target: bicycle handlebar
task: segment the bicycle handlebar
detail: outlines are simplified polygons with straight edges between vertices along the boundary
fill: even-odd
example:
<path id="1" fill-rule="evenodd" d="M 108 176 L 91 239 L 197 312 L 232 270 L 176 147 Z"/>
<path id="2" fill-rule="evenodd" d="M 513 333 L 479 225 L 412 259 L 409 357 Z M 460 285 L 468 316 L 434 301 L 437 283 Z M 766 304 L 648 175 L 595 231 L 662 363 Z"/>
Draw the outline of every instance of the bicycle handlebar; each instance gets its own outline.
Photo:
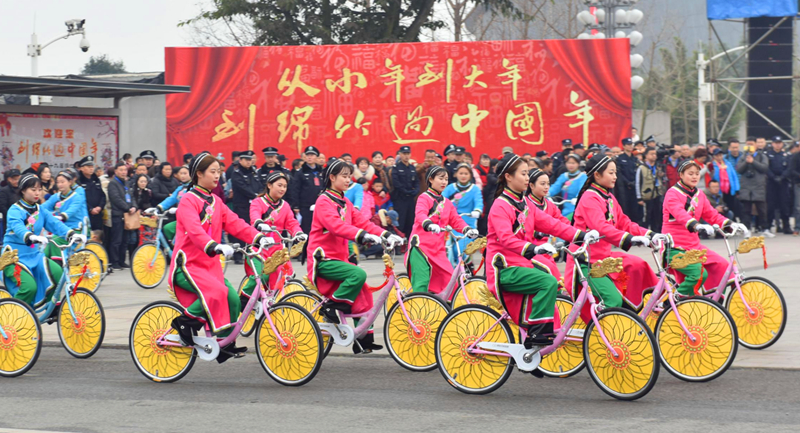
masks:
<path id="1" fill-rule="evenodd" d="M 561 205 L 567 203 L 576 204 L 577 200 L 577 198 L 562 200 L 558 201 L 550 199 L 555 205 Z"/>

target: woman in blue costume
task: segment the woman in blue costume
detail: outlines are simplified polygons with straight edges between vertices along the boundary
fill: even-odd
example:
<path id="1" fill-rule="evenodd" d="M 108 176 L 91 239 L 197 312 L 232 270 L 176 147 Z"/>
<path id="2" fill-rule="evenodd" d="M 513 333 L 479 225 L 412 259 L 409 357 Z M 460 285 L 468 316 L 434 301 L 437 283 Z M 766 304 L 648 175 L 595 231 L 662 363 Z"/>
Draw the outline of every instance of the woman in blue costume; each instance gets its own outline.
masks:
<path id="1" fill-rule="evenodd" d="M 561 194 L 564 200 L 576 199 L 586 179 L 586 174 L 580 170 L 581 157 L 575 154 L 570 154 L 566 157 L 565 164 L 567 171 L 561 174 L 556 181 L 550 188 L 549 195 L 554 196 Z M 565 202 L 562 208 L 562 215 L 571 221 L 576 206 L 570 202 Z"/>
<path id="2" fill-rule="evenodd" d="M 85 220 L 88 216 L 88 211 L 85 193 L 84 189 L 76 184 L 77 175 L 70 170 L 64 170 L 57 175 L 56 182 L 57 193 L 50 196 L 48 200 L 41 205 L 41 211 L 50 213 L 64 223 L 68 228 L 77 232 L 83 232 Z M 47 257 L 60 262 L 61 257 L 60 252 L 56 246 L 49 244 L 45 251 Z M 64 245 L 66 242 L 63 238 L 59 237 L 52 240 L 59 245 Z"/>
<path id="3" fill-rule="evenodd" d="M 26 174 L 19 182 L 18 189 L 21 199 L 9 208 L 7 215 L 7 227 L 3 241 L 3 253 L 17 249 L 19 261 L 16 266 L 7 266 L 3 272 L 4 283 L 7 289 L 14 297 L 27 303 L 35 308 L 48 301 L 62 276 L 62 267 L 48 258 L 37 244 L 46 245 L 49 239 L 41 234 L 46 231 L 60 237 L 82 243 L 86 243 L 86 237 L 67 226 L 49 212 L 43 211 L 37 203 L 43 192 L 39 178 L 33 174 Z"/>
<path id="4" fill-rule="evenodd" d="M 476 229 L 478 220 L 483 212 L 483 197 L 480 189 L 474 183 L 472 167 L 469 164 L 463 163 L 457 166 L 455 172 L 456 181 L 446 187 L 442 193 L 442 196 L 450 200 L 456 208 L 457 212 L 468 226 Z M 454 267 L 458 262 L 456 246 L 452 241 L 447 241 L 450 242 L 448 250 L 448 258 Z M 463 238 L 458 241 L 458 249 L 462 254 L 471 239 Z M 464 216 L 461 214 L 469 214 L 469 216 Z"/>

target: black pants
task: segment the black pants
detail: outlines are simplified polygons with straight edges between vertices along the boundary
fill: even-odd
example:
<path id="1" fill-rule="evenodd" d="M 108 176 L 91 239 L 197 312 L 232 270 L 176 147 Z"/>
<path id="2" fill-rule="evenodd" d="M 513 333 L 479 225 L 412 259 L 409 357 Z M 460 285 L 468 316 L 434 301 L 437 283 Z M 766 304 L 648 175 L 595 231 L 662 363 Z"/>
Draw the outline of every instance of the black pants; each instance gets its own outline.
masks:
<path id="1" fill-rule="evenodd" d="M 398 213 L 399 230 L 409 237 L 414 223 L 414 212 L 415 208 L 414 197 L 404 197 L 402 198 L 393 199 L 394 208 Z"/>
<path id="2" fill-rule="evenodd" d="M 250 224 L 249 209 L 249 204 L 244 205 L 238 205 L 234 206 L 234 211 L 238 217 Z M 228 233 L 228 241 L 231 243 L 237 243 L 243 246 L 248 243 L 242 240 L 235 238 Z M 234 260 L 237 261 L 242 260 L 242 254 L 239 252 L 234 252 Z"/>
<path id="3" fill-rule="evenodd" d="M 313 220 L 313 213 L 308 207 L 300 208 L 301 224 L 301 228 L 303 232 L 307 234 L 310 233 Z M 305 263 L 307 259 L 307 248 L 308 242 L 303 247 L 303 251 L 300 257 L 301 262 Z"/>
<path id="4" fill-rule="evenodd" d="M 121 216 L 112 216 L 112 225 L 109 232 L 110 233 L 106 245 L 108 252 L 111 265 L 118 267 L 125 263 L 127 248 L 127 240 L 124 236 L 125 232 L 124 227 L 124 218 Z"/>
<path id="5" fill-rule="evenodd" d="M 767 227 L 768 229 L 777 218 L 782 219 L 784 227 L 788 226 L 788 222 L 792 212 L 792 195 L 790 185 L 786 182 L 777 182 L 768 179 L 767 188 Z M 779 211 L 780 217 L 775 214 Z"/>
<path id="6" fill-rule="evenodd" d="M 625 214 L 634 222 L 638 224 L 642 224 L 643 214 L 642 206 L 638 204 L 635 191 L 632 186 L 631 188 L 625 188 L 625 195 L 622 201 L 618 200 L 622 207 Z"/>
<path id="7" fill-rule="evenodd" d="M 663 219 L 663 197 L 660 196 L 645 202 L 645 211 L 644 226 L 655 232 L 660 233 L 662 228 Z"/>
<path id="8" fill-rule="evenodd" d="M 756 201 L 740 200 L 743 208 L 743 213 L 745 216 L 744 224 L 748 226 L 752 224 L 752 217 L 757 215 L 755 226 L 758 231 L 762 231 L 771 228 L 767 218 L 767 205 L 766 201 Z"/>
<path id="9" fill-rule="evenodd" d="M 749 224 L 749 218 L 745 216 L 741 204 L 738 199 L 737 196 L 723 193 L 723 200 L 726 205 L 733 213 L 735 218 L 738 218 L 742 223 Z"/>

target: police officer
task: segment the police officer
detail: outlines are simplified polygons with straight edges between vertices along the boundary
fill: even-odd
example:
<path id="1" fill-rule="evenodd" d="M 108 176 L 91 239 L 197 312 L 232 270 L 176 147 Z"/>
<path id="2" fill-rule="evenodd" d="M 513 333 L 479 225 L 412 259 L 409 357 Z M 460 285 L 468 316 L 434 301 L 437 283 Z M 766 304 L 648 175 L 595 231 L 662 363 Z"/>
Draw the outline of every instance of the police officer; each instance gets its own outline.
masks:
<path id="1" fill-rule="evenodd" d="M 295 214 L 300 214 L 300 219 L 301 227 L 304 233 L 310 233 L 313 217 L 313 212 L 311 208 L 315 203 L 320 193 L 324 189 L 323 174 L 323 169 L 321 165 L 317 164 L 317 159 L 320 153 L 316 147 L 309 146 L 304 149 L 304 163 L 301 167 L 295 174 L 293 179 L 290 183 L 292 186 L 289 191 L 291 195 L 289 202 L 291 205 Z M 305 246 L 301 258 L 301 263 L 305 263 L 307 256 Z"/>
<path id="2" fill-rule="evenodd" d="M 625 213 L 635 222 L 641 222 L 642 213 L 641 206 L 638 205 L 635 192 L 635 175 L 638 167 L 639 161 L 633 154 L 633 140 L 629 138 L 622 139 L 623 152 L 617 158 L 617 173 L 618 177 L 617 184 L 621 183 L 622 188 L 620 190 L 624 192 L 624 199 L 617 197 Z"/>
<path id="3" fill-rule="evenodd" d="M 231 179 L 233 195 L 233 209 L 235 213 L 249 224 L 250 220 L 249 215 L 250 203 L 263 189 L 263 185 L 260 177 L 254 166 L 255 160 L 255 153 L 251 150 L 240 152 L 238 166 L 234 168 Z M 240 264 L 242 260 L 241 255 L 234 255 L 235 263 Z M 232 242 L 245 243 L 237 240 L 236 240 Z"/>
<path id="4" fill-rule="evenodd" d="M 783 143 L 780 136 L 774 136 L 772 142 L 772 146 L 766 153 L 768 158 L 767 185 L 767 219 L 770 225 L 776 218 L 776 211 L 780 211 L 780 217 L 784 234 L 791 234 L 793 233 L 789 224 L 789 218 L 791 214 L 792 201 L 791 192 L 791 182 L 789 174 L 789 163 L 791 159 L 791 155 L 783 149 Z"/>
<path id="5" fill-rule="evenodd" d="M 419 183 L 416 170 L 410 163 L 410 154 L 411 150 L 409 146 L 401 146 L 398 152 L 398 159 L 392 171 L 392 182 L 394 189 L 391 196 L 395 209 L 398 213 L 399 230 L 409 236 L 414 222 L 415 200 L 419 190 Z"/>
<path id="6" fill-rule="evenodd" d="M 444 150 L 444 155 L 446 159 L 444 166 L 448 173 L 448 183 L 452 183 L 455 182 L 455 170 L 459 163 L 457 162 L 456 158 L 457 146 L 454 144 L 449 144 Z"/>
<path id="7" fill-rule="evenodd" d="M 90 155 L 83 158 L 75 163 L 79 171 L 78 183 L 85 191 L 87 209 L 89 214 L 91 230 L 103 230 L 103 210 L 106 205 L 106 195 L 103 190 L 101 182 L 95 173 L 95 166 L 94 157 Z"/>
<path id="8" fill-rule="evenodd" d="M 567 155 L 571 154 L 573 149 L 573 144 L 571 139 L 563 139 L 562 142 L 562 151 L 554 155 L 552 159 L 552 169 L 553 173 L 557 172 L 562 165 Z"/>
<path id="9" fill-rule="evenodd" d="M 144 164 L 147 168 L 148 172 L 148 176 L 152 179 L 157 175 L 157 168 L 154 164 L 156 157 L 155 151 L 150 150 L 146 150 L 140 153 L 139 157 L 142 158 Z"/>
<path id="10" fill-rule="evenodd" d="M 279 161 L 278 149 L 274 147 L 267 147 L 262 150 L 265 158 L 265 162 L 258 171 L 262 185 L 265 186 L 267 177 L 275 171 L 282 171 L 288 176 L 290 175 L 289 171 L 282 167 Z"/>

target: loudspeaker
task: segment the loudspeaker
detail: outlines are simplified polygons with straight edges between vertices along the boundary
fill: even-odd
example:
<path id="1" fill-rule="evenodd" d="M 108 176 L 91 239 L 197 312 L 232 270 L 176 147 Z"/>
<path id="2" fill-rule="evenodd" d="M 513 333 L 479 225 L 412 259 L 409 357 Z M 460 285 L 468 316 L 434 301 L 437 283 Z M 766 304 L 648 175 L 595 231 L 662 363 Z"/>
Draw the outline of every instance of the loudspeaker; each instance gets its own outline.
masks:
<path id="1" fill-rule="evenodd" d="M 793 49 L 793 20 L 790 18 L 774 30 L 754 48 L 748 54 L 747 72 L 749 78 L 766 77 L 791 77 L 793 73 L 792 53 Z M 749 80 L 747 100 L 753 107 L 787 132 L 792 134 L 792 79 Z M 783 134 L 754 111 L 747 109 L 747 135 L 767 137 Z M 779 22 L 781 18 L 768 17 L 748 18 L 748 43 L 752 45 Z"/>

